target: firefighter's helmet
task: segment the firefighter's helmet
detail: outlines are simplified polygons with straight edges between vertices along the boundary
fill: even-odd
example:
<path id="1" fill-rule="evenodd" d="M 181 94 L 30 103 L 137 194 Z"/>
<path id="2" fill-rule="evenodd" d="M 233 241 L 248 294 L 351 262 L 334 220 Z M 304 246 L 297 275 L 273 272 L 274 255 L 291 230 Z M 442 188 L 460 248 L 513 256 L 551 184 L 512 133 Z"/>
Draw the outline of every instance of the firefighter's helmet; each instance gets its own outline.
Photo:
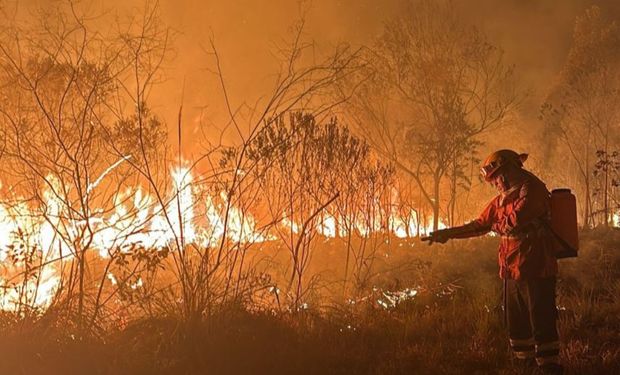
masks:
<path id="1" fill-rule="evenodd" d="M 503 167 L 510 164 L 521 168 L 528 157 L 528 154 L 520 154 L 512 150 L 505 149 L 494 152 L 487 157 L 483 163 L 480 172 L 483 178 L 487 181 L 491 181 L 496 176 L 498 171 Z"/>

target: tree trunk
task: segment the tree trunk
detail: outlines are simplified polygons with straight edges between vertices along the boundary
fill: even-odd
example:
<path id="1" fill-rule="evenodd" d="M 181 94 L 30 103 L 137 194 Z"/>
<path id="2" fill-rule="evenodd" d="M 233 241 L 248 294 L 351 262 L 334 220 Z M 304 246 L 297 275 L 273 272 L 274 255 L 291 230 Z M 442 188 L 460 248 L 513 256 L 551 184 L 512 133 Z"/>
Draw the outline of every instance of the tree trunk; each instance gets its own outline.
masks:
<path id="1" fill-rule="evenodd" d="M 589 197 L 590 194 L 589 189 L 589 183 L 587 177 L 585 180 L 584 186 L 585 184 L 585 190 L 583 204 L 584 207 L 583 212 L 583 220 L 582 218 L 583 225 L 583 229 L 587 229 L 591 226 L 589 226 L 590 222 Z"/>
<path id="2" fill-rule="evenodd" d="M 434 180 L 434 184 L 433 188 L 434 188 L 432 205 L 433 211 L 433 231 L 437 231 L 438 229 L 440 209 L 440 184 L 441 178 L 439 173 L 435 173 Z"/>
<path id="3" fill-rule="evenodd" d="M 609 176 L 609 171 L 610 167 L 608 155 L 608 137 L 606 134 L 605 142 L 604 165 L 603 163 L 604 169 L 604 210 L 603 208 L 604 214 L 604 227 L 607 228 L 609 227 L 609 219 L 610 215 L 609 210 L 609 196 L 608 192 Z"/>

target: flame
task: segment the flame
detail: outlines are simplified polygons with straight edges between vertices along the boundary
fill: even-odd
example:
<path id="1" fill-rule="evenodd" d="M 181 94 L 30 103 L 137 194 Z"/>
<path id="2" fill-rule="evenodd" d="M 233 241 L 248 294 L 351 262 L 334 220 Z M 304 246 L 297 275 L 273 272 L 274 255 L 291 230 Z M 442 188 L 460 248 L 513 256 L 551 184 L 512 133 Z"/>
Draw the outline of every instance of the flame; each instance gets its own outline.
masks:
<path id="1" fill-rule="evenodd" d="M 224 240 L 245 244 L 277 240 L 276 235 L 260 230 L 257 220 L 248 211 L 230 202 L 225 192 L 214 195 L 205 193 L 197 187 L 190 169 L 186 167 L 177 167 L 170 170 L 171 181 L 170 196 L 163 198 L 163 202 L 139 187 L 128 187 L 114 194 L 110 203 L 111 209 L 96 208 L 91 210 L 87 219 L 77 219 L 59 193 L 66 187 L 54 176 L 46 176 L 46 186 L 42 191 L 43 207 L 30 208 L 20 196 L 0 204 L 0 309 L 17 311 L 25 306 L 44 309 L 50 305 L 61 283 L 62 272 L 55 260 L 73 258 L 72 248 L 77 245 L 109 259 L 115 251 L 127 251 L 136 246 L 152 249 L 181 246 L 192 244 L 203 248 L 216 246 Z M 397 194 L 393 194 L 389 210 L 382 208 L 377 197 L 373 198 L 368 210 L 344 215 L 327 209 L 318 216 L 313 229 L 326 238 L 344 237 L 353 233 L 365 237 L 375 233 L 389 233 L 399 238 L 411 237 L 431 231 L 431 220 L 419 222 L 419 212 L 399 209 Z M 280 224 L 296 235 L 300 234 L 302 225 L 284 213 Z M 86 196 L 99 187 L 103 178 L 121 163 L 124 158 L 111 166 L 87 188 Z M 38 266 L 36 277 L 24 276 L 26 268 L 34 266 L 26 262 L 23 253 L 28 253 Z M 129 286 L 134 290 L 143 286 L 143 280 L 139 279 Z M 110 271 L 106 276 L 113 286 L 119 283 Z M 84 235 L 86 225 L 93 229 L 90 237 Z M 439 227 L 446 227 L 441 221 Z"/>
<path id="2" fill-rule="evenodd" d="M 39 223 L 23 201 L 18 200 L 15 204 L 8 205 L 0 204 L 0 260 L 2 264 L 0 270 L 0 310 L 21 311 L 25 308 L 31 309 L 47 307 L 51 303 L 59 285 L 60 278 L 55 268 L 47 263 L 55 255 L 53 243 L 56 236 L 55 232 L 50 230 L 47 222 Z M 55 213 L 53 200 L 48 207 L 48 213 Z M 53 220 L 57 216 L 48 215 Z"/>
<path id="3" fill-rule="evenodd" d="M 325 237 L 330 238 L 334 238 L 337 236 L 336 219 L 335 217 L 329 214 L 326 214 L 321 221 L 320 220 L 317 227 L 317 231 Z"/>
<path id="4" fill-rule="evenodd" d="M 300 230 L 301 230 L 299 225 L 293 221 L 288 218 L 285 214 L 281 221 L 281 224 L 285 227 L 290 229 L 293 234 L 299 234 Z"/>
<path id="5" fill-rule="evenodd" d="M 408 214 L 402 215 L 393 208 L 388 216 L 379 207 L 374 217 L 360 218 L 356 218 L 357 214 L 353 214 L 349 216 L 325 214 L 317 225 L 317 231 L 322 235 L 329 238 L 344 237 L 348 235 L 348 227 L 347 223 L 353 223 L 352 229 L 362 237 L 366 237 L 373 233 L 388 232 L 399 238 L 408 238 L 429 233 L 433 231 L 433 227 L 432 220 L 426 220 L 426 223 L 419 223 L 417 220 L 418 215 L 415 210 L 410 210 Z M 282 221 L 289 227 L 292 227 L 294 233 L 298 233 L 299 224 L 292 222 L 288 219 Z M 438 225 L 438 229 L 442 229 L 447 227 L 444 221 L 439 220 Z M 387 216 L 387 229 L 382 226 L 382 219 L 380 218 Z"/>
<path id="6" fill-rule="evenodd" d="M 0 293 L 0 309 L 7 311 L 20 311 L 23 307 L 27 307 L 31 309 L 48 307 L 52 302 L 60 283 L 60 277 L 53 267 L 42 267 L 38 277 L 41 281 L 40 282 L 30 281 L 16 285 L 12 285 L 10 281 L 0 278 L 0 288 L 3 290 Z"/>

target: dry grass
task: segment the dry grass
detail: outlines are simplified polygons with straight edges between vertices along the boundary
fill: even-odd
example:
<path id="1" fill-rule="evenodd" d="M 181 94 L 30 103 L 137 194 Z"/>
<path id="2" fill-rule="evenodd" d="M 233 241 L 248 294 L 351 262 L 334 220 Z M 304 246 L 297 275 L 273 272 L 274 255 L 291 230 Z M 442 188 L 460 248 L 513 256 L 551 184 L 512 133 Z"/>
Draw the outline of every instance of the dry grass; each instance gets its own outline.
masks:
<path id="1" fill-rule="evenodd" d="M 485 238 L 428 248 L 419 244 L 393 243 L 388 257 L 381 257 L 365 299 L 353 305 L 335 301 L 297 313 L 249 312 L 241 306 L 226 306 L 218 313 L 200 322 L 189 323 L 167 318 L 134 321 L 122 329 L 111 329 L 98 337 L 80 336 L 70 322 L 57 321 L 49 314 L 35 321 L 22 321 L 6 315 L 0 319 L 0 374 L 7 374 L 367 374 L 534 374 L 534 370 L 520 367 L 510 359 L 500 305 L 500 283 L 496 275 L 494 239 Z M 620 374 L 620 235 L 620 231 L 596 231 L 584 235 L 581 256 L 576 260 L 562 261 L 559 286 L 560 328 L 563 342 L 562 359 L 570 374 Z M 376 303 L 377 290 L 372 294 L 372 285 L 380 290 L 416 286 L 420 291 L 416 297 L 388 310 Z M 319 255 L 315 261 L 317 270 L 322 263 L 337 264 L 338 259 L 322 259 Z M 328 249 L 323 254 L 332 257 L 338 243 L 325 245 Z"/>

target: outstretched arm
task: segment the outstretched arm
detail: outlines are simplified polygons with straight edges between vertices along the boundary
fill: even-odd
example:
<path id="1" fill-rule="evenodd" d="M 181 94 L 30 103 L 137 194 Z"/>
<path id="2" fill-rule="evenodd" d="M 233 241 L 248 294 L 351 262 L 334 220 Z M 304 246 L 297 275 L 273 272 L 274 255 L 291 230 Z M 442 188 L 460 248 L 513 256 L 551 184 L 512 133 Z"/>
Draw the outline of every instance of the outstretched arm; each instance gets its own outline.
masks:
<path id="1" fill-rule="evenodd" d="M 494 220 L 493 220 L 495 212 L 496 202 L 496 198 L 491 202 L 490 202 L 480 216 L 475 220 L 464 225 L 450 228 L 443 229 L 432 232 L 428 236 L 420 238 L 423 241 L 428 241 L 430 246 L 433 242 L 444 243 L 451 239 L 476 237 L 486 234 L 491 230 Z"/>

